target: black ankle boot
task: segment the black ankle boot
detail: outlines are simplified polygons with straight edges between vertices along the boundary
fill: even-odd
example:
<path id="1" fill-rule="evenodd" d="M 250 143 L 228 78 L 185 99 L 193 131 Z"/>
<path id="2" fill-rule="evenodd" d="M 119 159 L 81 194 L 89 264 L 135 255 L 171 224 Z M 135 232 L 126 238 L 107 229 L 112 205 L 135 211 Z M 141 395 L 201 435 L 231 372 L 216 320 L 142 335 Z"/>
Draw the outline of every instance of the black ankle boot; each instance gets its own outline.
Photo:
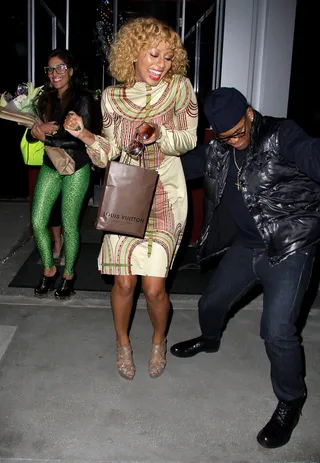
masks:
<path id="1" fill-rule="evenodd" d="M 292 432 L 298 423 L 301 413 L 301 411 L 306 399 L 306 392 L 302 397 L 289 402 L 279 401 L 277 407 L 270 420 L 266 425 L 259 433 L 257 437 L 257 440 L 260 445 L 266 448 L 277 448 L 283 446 L 290 440 Z"/>
<path id="2" fill-rule="evenodd" d="M 47 295 L 48 291 L 52 291 L 54 289 L 54 285 L 59 275 L 59 273 L 58 269 L 56 269 L 56 273 L 52 276 L 48 276 L 42 275 L 38 285 L 34 290 L 34 295 L 38 297 L 44 296 Z"/>
<path id="3" fill-rule="evenodd" d="M 58 288 L 55 292 L 54 294 L 56 299 L 66 299 L 75 294 L 74 288 L 75 278 L 75 274 L 72 279 L 68 280 L 64 278 L 62 278 L 60 284 Z"/>

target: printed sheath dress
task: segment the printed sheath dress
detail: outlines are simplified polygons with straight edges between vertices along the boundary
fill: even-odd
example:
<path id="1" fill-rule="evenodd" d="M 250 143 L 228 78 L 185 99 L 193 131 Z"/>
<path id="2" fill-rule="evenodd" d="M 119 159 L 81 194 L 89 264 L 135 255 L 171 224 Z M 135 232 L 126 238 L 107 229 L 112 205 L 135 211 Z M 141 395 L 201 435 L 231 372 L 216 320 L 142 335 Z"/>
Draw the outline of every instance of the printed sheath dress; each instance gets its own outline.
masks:
<path id="1" fill-rule="evenodd" d="M 134 275 L 166 277 L 172 266 L 183 236 L 187 218 L 188 202 L 185 178 L 179 156 L 194 148 L 197 140 L 198 110 L 197 99 L 189 79 L 178 74 L 168 83 L 161 81 L 156 87 L 138 81 L 131 89 L 118 85 L 107 87 L 102 94 L 101 106 L 103 121 L 102 135 L 95 135 L 95 142 L 86 149 L 94 165 L 104 168 L 109 160 L 120 158 L 120 162 L 124 162 L 126 158 L 125 150 L 134 137 L 136 129 L 144 120 L 160 125 L 161 135 L 155 143 L 146 146 L 144 157 L 146 168 L 155 169 L 160 174 L 144 239 L 106 233 L 98 257 L 98 268 L 102 274 L 117 275 Z M 130 164 L 139 165 L 139 160 L 130 159 Z"/>

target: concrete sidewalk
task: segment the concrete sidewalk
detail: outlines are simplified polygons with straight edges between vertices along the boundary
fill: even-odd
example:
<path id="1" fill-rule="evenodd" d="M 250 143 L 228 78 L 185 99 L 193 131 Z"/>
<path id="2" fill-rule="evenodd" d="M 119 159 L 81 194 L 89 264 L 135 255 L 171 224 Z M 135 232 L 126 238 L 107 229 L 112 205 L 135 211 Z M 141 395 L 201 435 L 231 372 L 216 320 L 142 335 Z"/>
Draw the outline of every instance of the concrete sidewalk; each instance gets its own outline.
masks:
<path id="1" fill-rule="evenodd" d="M 30 221 L 30 209 L 29 202 L 25 201 L 0 201 L 0 218 L 1 222 L 0 233 L 0 262 L 2 263 L 11 256 L 29 239 L 30 235 L 29 227 Z"/>
<path id="2" fill-rule="evenodd" d="M 117 374 L 113 326 L 108 293 L 79 292 L 69 301 L 61 302 L 49 297 L 44 300 L 34 298 L 32 289 L 8 288 L 8 284 L 34 247 L 33 239 L 29 237 L 29 203 L 0 202 L 1 227 L 0 232 L 0 369 L 0 462 L 5 463 L 39 462 L 54 463 L 230 463 L 320 462 L 320 309 L 316 300 L 303 333 L 307 367 L 307 382 L 309 394 L 300 422 L 287 446 L 276 450 L 265 450 L 256 443 L 256 434 L 269 419 L 276 404 L 269 380 L 269 366 L 259 334 L 259 324 L 261 312 L 261 297 L 256 298 L 230 320 L 219 352 L 215 354 L 202 354 L 190 359 L 178 359 L 168 354 L 168 366 L 159 379 L 149 379 L 147 366 L 151 345 L 151 327 L 142 296 L 139 301 L 133 324 L 131 335 L 137 372 L 133 381 L 126 381 Z M 197 296 L 176 296 L 172 298 L 174 313 L 168 337 L 168 345 L 198 335 Z"/>

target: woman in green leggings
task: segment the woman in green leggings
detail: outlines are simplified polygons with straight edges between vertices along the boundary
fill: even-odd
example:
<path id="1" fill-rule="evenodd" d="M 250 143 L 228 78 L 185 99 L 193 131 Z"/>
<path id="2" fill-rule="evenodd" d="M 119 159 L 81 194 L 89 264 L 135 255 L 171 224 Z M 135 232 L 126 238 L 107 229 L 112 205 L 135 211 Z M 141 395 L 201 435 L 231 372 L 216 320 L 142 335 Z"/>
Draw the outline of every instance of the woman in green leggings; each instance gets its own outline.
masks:
<path id="1" fill-rule="evenodd" d="M 71 111 L 81 112 L 86 128 L 95 130 L 94 124 L 96 123 L 95 111 L 96 103 L 92 94 L 88 91 L 84 90 L 78 76 L 78 67 L 71 53 L 63 48 L 51 51 L 45 71 L 48 77 L 48 81 L 39 97 L 38 106 L 44 122 L 34 125 L 27 137 L 28 141 L 42 140 L 46 146 L 59 147 L 64 149 L 75 161 L 75 172 L 70 175 L 61 175 L 55 168 L 47 154 L 44 155 L 43 164 L 40 170 L 35 189 L 32 208 L 32 225 L 35 242 L 44 268 L 39 284 L 34 291 L 36 296 L 43 296 L 53 289 L 59 274 L 53 260 L 50 235 L 48 227 L 51 211 L 58 196 L 62 192 L 62 226 L 64 238 L 65 265 L 64 272 L 59 285 L 55 292 L 55 298 L 64 299 L 74 294 L 74 283 L 75 279 L 74 268 L 78 253 L 80 240 L 79 223 L 80 214 L 89 185 L 91 168 L 89 159 L 84 143 L 69 134 L 63 127 L 63 122 L 67 114 Z"/>

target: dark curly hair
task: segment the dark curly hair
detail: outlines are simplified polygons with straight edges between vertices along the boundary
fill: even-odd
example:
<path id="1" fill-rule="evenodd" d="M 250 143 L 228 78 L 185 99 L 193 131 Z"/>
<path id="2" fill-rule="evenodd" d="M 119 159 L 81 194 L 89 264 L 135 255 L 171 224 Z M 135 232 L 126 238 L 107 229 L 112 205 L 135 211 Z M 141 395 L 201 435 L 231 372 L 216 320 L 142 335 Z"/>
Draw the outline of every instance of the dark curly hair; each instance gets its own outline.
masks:
<path id="1" fill-rule="evenodd" d="M 67 66 L 73 70 L 72 76 L 70 77 L 68 89 L 63 94 L 61 101 L 62 112 L 76 96 L 84 87 L 78 63 L 72 53 L 66 49 L 59 48 L 52 50 L 48 57 L 47 61 L 54 57 L 59 57 Z M 53 88 L 49 79 L 48 78 L 43 87 L 43 92 L 39 95 L 38 104 L 39 111 L 42 116 L 44 121 L 51 121 L 53 103 L 57 97 L 57 90 Z"/>

